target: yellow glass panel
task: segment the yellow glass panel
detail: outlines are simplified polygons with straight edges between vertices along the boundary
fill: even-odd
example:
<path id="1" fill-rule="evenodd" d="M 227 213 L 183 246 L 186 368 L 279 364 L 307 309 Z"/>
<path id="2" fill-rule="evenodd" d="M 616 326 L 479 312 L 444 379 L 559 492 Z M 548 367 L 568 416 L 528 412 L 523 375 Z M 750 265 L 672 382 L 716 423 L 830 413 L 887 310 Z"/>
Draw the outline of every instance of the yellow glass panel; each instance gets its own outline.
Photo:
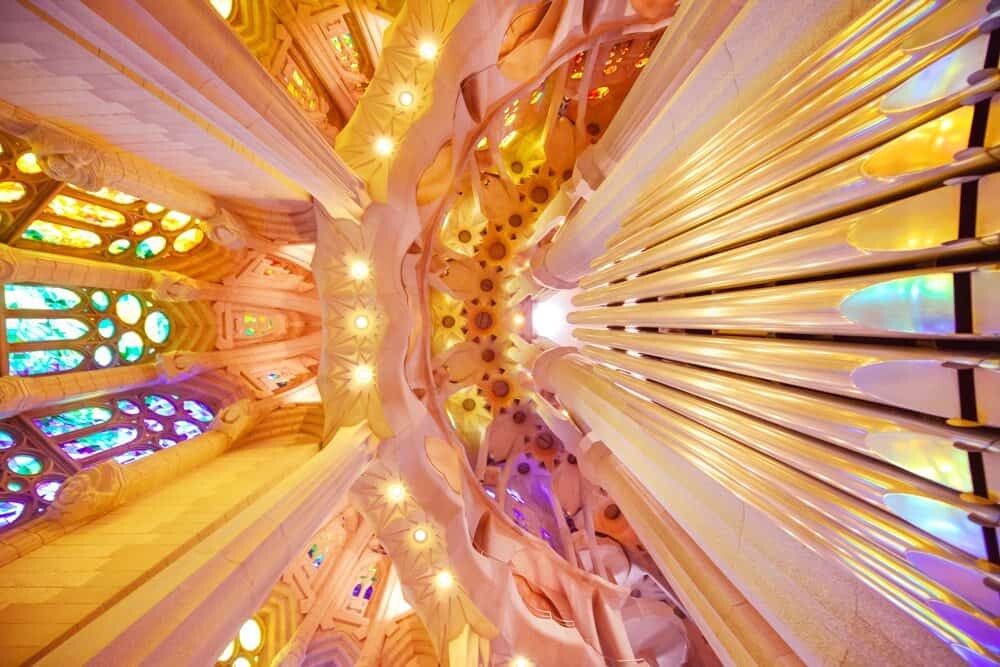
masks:
<path id="1" fill-rule="evenodd" d="M 88 191 L 71 184 L 70 185 L 72 188 L 105 200 L 124 205 L 134 204 L 139 198 L 110 188 L 104 187 L 97 191 Z"/>
<path id="2" fill-rule="evenodd" d="M 0 182 L 0 203 L 12 203 L 23 199 L 26 193 L 26 189 L 24 185 L 20 183 L 11 181 Z"/>
<path id="3" fill-rule="evenodd" d="M 217 13 L 224 19 L 229 19 L 233 12 L 233 0 L 210 0 L 210 3 Z"/>
<path id="4" fill-rule="evenodd" d="M 191 250 L 199 245 L 204 241 L 205 235 L 203 231 L 195 227 L 188 230 L 180 234 L 173 242 L 173 249 L 178 252 L 185 253 Z"/>
<path id="5" fill-rule="evenodd" d="M 262 630 L 259 623 L 254 619 L 248 619 L 240 629 L 238 634 L 240 646 L 244 649 L 250 651 L 255 651 L 261 646 L 262 640 Z"/>
<path id="6" fill-rule="evenodd" d="M 138 235 L 142 235 L 146 234 L 153 229 L 153 223 L 148 220 L 141 220 L 132 225 L 132 232 Z"/>
<path id="7" fill-rule="evenodd" d="M 166 209 L 164 206 L 152 202 L 146 203 L 145 209 L 148 213 L 154 215 L 159 213 Z"/>
<path id="8" fill-rule="evenodd" d="M 123 225 L 126 221 L 123 214 L 105 207 L 83 201 L 64 195 L 57 195 L 49 204 L 47 208 L 51 212 L 63 217 L 76 221 L 101 227 L 117 227 Z"/>
<path id="9" fill-rule="evenodd" d="M 990 35 L 982 35 L 926 67 L 886 95 L 880 106 L 883 111 L 890 113 L 921 107 L 959 92 L 968 86 L 967 77 L 972 73 L 982 68 Z"/>
<path id="10" fill-rule="evenodd" d="M 16 160 L 16 166 L 22 173 L 29 174 L 37 174 L 42 171 L 36 156 L 32 153 L 25 153 Z"/>
<path id="11" fill-rule="evenodd" d="M 92 232 L 46 221 L 36 220 L 27 228 L 21 238 L 74 248 L 90 248 L 100 245 L 101 237 Z"/>
<path id="12" fill-rule="evenodd" d="M 943 166 L 952 162 L 955 153 L 967 148 L 974 107 L 964 106 L 916 128 L 875 150 L 864 160 L 862 168 L 867 175 L 879 178 L 890 178 Z"/>
<path id="13" fill-rule="evenodd" d="M 180 212 L 172 210 L 162 217 L 161 224 L 162 228 L 167 231 L 176 231 L 185 227 L 191 220 L 191 216 L 185 214 Z"/>

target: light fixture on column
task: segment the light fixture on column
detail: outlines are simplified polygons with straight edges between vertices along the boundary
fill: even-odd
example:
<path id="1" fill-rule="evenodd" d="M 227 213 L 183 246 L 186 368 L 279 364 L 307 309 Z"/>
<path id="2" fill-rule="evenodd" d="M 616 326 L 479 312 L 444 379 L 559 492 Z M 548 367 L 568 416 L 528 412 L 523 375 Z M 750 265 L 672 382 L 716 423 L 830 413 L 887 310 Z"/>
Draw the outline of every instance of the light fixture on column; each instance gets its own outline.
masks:
<path id="1" fill-rule="evenodd" d="M 428 532 L 425 528 L 419 527 L 412 531 L 411 536 L 414 542 L 418 544 L 423 544 L 428 540 L 429 536 Z"/>
<path id="2" fill-rule="evenodd" d="M 397 98 L 399 105 L 403 107 L 408 107 L 412 105 L 415 101 L 415 97 L 413 93 L 407 90 L 403 90 L 405 91 L 400 92 Z"/>
<path id="3" fill-rule="evenodd" d="M 362 331 L 367 329 L 370 325 L 370 321 L 368 317 L 364 314 L 359 314 L 354 317 L 353 324 L 356 329 Z"/>
<path id="4" fill-rule="evenodd" d="M 391 137 L 385 136 L 381 136 L 376 139 L 374 143 L 374 150 L 378 156 L 387 156 L 391 154 L 394 148 L 394 143 Z"/>
<path id="5" fill-rule="evenodd" d="M 368 277 L 370 270 L 368 263 L 362 260 L 356 260 L 351 263 L 349 269 L 352 277 L 357 280 L 362 280 Z"/>
<path id="6" fill-rule="evenodd" d="M 454 577 L 448 570 L 441 570 L 435 575 L 434 582 L 437 588 L 441 590 L 446 590 L 451 588 L 454 583 Z"/>
<path id="7" fill-rule="evenodd" d="M 367 365 L 359 365 L 354 368 L 353 377 L 358 384 L 365 385 L 370 384 L 374 377 L 373 369 Z"/>
<path id="8" fill-rule="evenodd" d="M 437 56 L 438 50 L 438 45 L 435 41 L 428 39 L 423 39 L 418 46 L 418 53 L 421 59 L 428 61 L 432 60 Z"/>
<path id="9" fill-rule="evenodd" d="M 522 656 L 516 656 L 510 661 L 509 666 L 512 667 L 533 667 L 533 663 L 527 658 Z"/>
<path id="10" fill-rule="evenodd" d="M 397 503 L 401 502 L 405 498 L 406 494 L 405 486 L 402 483 L 396 482 L 389 485 L 386 489 L 385 495 L 390 502 Z"/>

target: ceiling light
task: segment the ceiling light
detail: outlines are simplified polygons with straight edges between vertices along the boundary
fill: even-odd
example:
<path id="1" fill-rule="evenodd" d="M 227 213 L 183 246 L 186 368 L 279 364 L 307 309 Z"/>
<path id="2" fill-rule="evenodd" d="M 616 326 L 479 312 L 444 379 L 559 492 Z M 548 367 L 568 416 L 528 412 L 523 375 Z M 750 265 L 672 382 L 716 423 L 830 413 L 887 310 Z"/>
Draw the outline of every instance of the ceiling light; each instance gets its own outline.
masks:
<path id="1" fill-rule="evenodd" d="M 358 260 L 351 263 L 350 268 L 350 272 L 352 277 L 358 280 L 364 279 L 368 277 L 370 270 L 369 265 L 365 262 L 361 260 Z"/>
<path id="2" fill-rule="evenodd" d="M 524 315 L 520 313 L 516 313 L 513 318 L 513 322 L 516 327 L 519 327 L 523 325 L 525 321 Z"/>
<path id="3" fill-rule="evenodd" d="M 454 581 L 453 575 L 446 570 L 438 572 L 434 580 L 435 585 L 440 589 L 444 590 L 448 589 L 453 585 Z"/>
<path id="4" fill-rule="evenodd" d="M 381 156 L 388 156 L 393 152 L 394 144 L 392 138 L 385 136 L 377 138 L 374 144 L 375 153 Z"/>
<path id="5" fill-rule="evenodd" d="M 361 330 L 365 330 L 369 327 L 370 323 L 369 319 L 366 315 L 360 314 L 355 317 L 354 321 L 354 325 L 356 329 Z"/>
<path id="6" fill-rule="evenodd" d="M 367 385 L 373 380 L 374 376 L 372 369 L 366 365 L 360 365 L 355 368 L 353 374 L 354 380 L 359 384 Z"/>
<path id="7" fill-rule="evenodd" d="M 418 46 L 418 55 L 424 60 L 433 60 L 436 56 L 438 52 L 438 46 L 436 42 L 429 40 L 422 40 Z"/>
<path id="8" fill-rule="evenodd" d="M 533 663 L 528 659 L 522 656 L 517 656 L 512 659 L 510 663 L 510 667 L 533 667 Z"/>
<path id="9" fill-rule="evenodd" d="M 401 483 L 396 482 L 389 485 L 386 490 L 386 495 L 387 499 L 393 502 L 400 502 L 405 498 L 406 492 L 404 485 Z"/>
<path id="10" fill-rule="evenodd" d="M 418 544 L 422 544 L 426 542 L 429 536 L 427 530 L 423 528 L 416 528 L 412 533 L 412 540 Z"/>
<path id="11" fill-rule="evenodd" d="M 415 102 L 415 97 L 413 93 L 409 91 L 402 91 L 397 98 L 400 106 L 407 107 L 411 106 Z"/>

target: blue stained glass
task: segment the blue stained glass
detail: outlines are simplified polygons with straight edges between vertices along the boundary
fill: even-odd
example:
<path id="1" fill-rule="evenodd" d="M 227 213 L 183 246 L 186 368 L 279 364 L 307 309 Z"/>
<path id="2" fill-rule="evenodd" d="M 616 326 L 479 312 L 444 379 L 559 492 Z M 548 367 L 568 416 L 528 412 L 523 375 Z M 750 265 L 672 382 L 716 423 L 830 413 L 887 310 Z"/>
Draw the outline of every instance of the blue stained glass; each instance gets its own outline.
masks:
<path id="1" fill-rule="evenodd" d="M 7 483 L 7 488 L 9 491 L 16 492 L 20 491 L 24 488 L 20 481 L 12 480 Z"/>
<path id="2" fill-rule="evenodd" d="M 60 372 L 71 370 L 82 363 L 85 356 L 76 350 L 68 349 L 54 349 L 52 350 L 37 350 L 25 352 L 13 352 L 9 354 L 9 363 L 10 371 L 13 375 L 26 376 Z"/>
<path id="3" fill-rule="evenodd" d="M 106 311 L 110 304 L 110 299 L 107 293 L 102 290 L 96 290 L 90 295 L 91 303 L 96 310 L 102 312 Z"/>
<path id="4" fill-rule="evenodd" d="M 152 432 L 162 432 L 164 429 L 164 425 L 156 419 L 147 418 L 142 421 L 147 429 Z"/>
<path id="5" fill-rule="evenodd" d="M 123 454 L 114 457 L 115 461 L 123 465 L 128 464 L 152 454 L 154 450 L 150 449 L 141 449 L 137 450 L 131 450 Z"/>
<path id="6" fill-rule="evenodd" d="M 201 402 L 194 400 L 185 400 L 183 404 L 184 409 L 190 416 L 198 421 L 205 423 L 211 422 L 214 418 L 212 411 Z"/>
<path id="7" fill-rule="evenodd" d="M 115 335 L 116 327 L 114 321 L 108 317 L 100 321 L 98 325 L 98 333 L 105 338 L 110 338 Z"/>
<path id="8" fill-rule="evenodd" d="M 89 328 L 85 322 L 72 318 L 6 318 L 7 342 L 13 343 L 72 340 L 76 340 L 87 334 Z"/>
<path id="9" fill-rule="evenodd" d="M 16 442 L 14 438 L 11 434 L 6 431 L 0 430 L 0 450 L 8 449 L 14 446 Z"/>
<path id="10" fill-rule="evenodd" d="M 202 433 L 202 429 L 196 425 L 185 420 L 179 420 L 174 423 L 174 430 L 176 434 L 184 439 L 190 439 Z"/>
<path id="11" fill-rule="evenodd" d="M 165 342 L 169 336 L 171 327 L 170 321 L 165 314 L 159 311 L 154 311 L 147 316 L 144 325 L 144 330 L 148 338 L 153 342 L 159 344 Z"/>
<path id="12" fill-rule="evenodd" d="M 98 453 L 106 451 L 131 442 L 138 437 L 137 429 L 130 427 L 118 427 L 85 435 L 59 445 L 62 450 L 73 459 L 78 460 L 85 459 Z"/>
<path id="13" fill-rule="evenodd" d="M 140 407 L 135 403 L 127 399 L 118 399 L 117 404 L 119 410 L 128 415 L 136 415 L 141 411 Z"/>
<path id="14" fill-rule="evenodd" d="M 366 600 L 370 600 L 373 594 L 374 590 L 372 586 L 368 586 L 366 590 L 365 589 L 364 598 Z"/>
<path id="15" fill-rule="evenodd" d="M 352 596 L 355 597 L 359 597 L 361 593 L 362 587 L 362 586 L 359 582 L 354 588 L 352 592 Z"/>
<path id="16" fill-rule="evenodd" d="M 38 483 L 35 487 L 36 495 L 41 499 L 47 502 L 53 502 L 59 489 L 63 485 L 61 481 L 50 480 Z"/>
<path id="17" fill-rule="evenodd" d="M 112 416 L 111 410 L 101 407 L 84 407 L 52 415 L 36 418 L 32 420 L 42 431 L 46 436 L 56 436 L 104 423 L 110 420 Z"/>
<path id="18" fill-rule="evenodd" d="M 159 438 L 159 446 L 162 448 L 167 448 L 176 445 L 177 441 L 172 439 L 166 438 Z"/>
<path id="19" fill-rule="evenodd" d="M 315 568 L 319 568 L 322 564 L 324 560 L 324 556 L 321 554 L 313 560 L 313 565 Z"/>
<path id="20" fill-rule="evenodd" d="M 176 409 L 172 403 L 162 396 L 151 394 L 144 397 L 144 402 L 149 409 L 158 415 L 163 416 L 171 416 L 176 413 Z"/>
<path id="21" fill-rule="evenodd" d="M 10 284 L 4 286 L 5 307 L 12 310 L 28 309 L 45 310 L 68 310 L 78 305 L 81 300 L 79 296 L 71 290 L 65 288 L 36 285 Z"/>
<path id="22" fill-rule="evenodd" d="M 953 300 L 953 278 L 951 273 L 934 273 L 880 282 L 862 289 L 846 297 L 840 304 L 840 311 L 848 319 L 864 326 L 899 332 L 937 334 L 955 333 L 955 320 Z"/>
<path id="23" fill-rule="evenodd" d="M 0 527 L 8 526 L 14 522 L 20 517 L 24 510 L 24 504 L 19 502 L 11 501 L 0 501 Z"/>

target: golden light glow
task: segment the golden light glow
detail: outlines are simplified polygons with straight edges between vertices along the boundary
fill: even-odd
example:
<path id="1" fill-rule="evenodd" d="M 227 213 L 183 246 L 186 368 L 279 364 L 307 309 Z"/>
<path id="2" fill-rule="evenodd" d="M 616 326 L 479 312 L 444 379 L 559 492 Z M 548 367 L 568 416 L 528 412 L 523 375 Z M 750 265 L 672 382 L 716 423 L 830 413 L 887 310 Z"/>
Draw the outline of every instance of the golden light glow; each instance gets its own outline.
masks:
<path id="1" fill-rule="evenodd" d="M 486 136 L 482 136 L 479 140 L 476 145 L 476 149 L 477 151 L 481 150 L 485 150 L 488 146 L 488 140 Z"/>
<path id="2" fill-rule="evenodd" d="M 533 667 L 533 663 L 528 659 L 522 656 L 517 656 L 512 659 L 510 663 L 510 667 Z"/>
<path id="3" fill-rule="evenodd" d="M 513 322 L 516 327 L 522 326 L 525 322 L 525 317 L 520 313 L 518 313 L 513 316 Z"/>
<path id="4" fill-rule="evenodd" d="M 372 368 L 367 365 L 360 365 L 354 368 L 353 377 L 358 384 L 366 385 L 372 382 L 374 375 Z"/>
<path id="5" fill-rule="evenodd" d="M 254 651 L 262 644 L 262 630 L 260 625 L 256 620 L 251 618 L 246 621 L 240 629 L 238 634 L 241 646 L 245 649 L 250 651 Z"/>
<path id="6" fill-rule="evenodd" d="M 224 650 L 219 656 L 218 661 L 228 661 L 232 657 L 235 647 L 234 641 L 230 641 Z"/>
<path id="7" fill-rule="evenodd" d="M 362 280 L 368 277 L 370 272 L 370 268 L 368 264 L 360 259 L 351 263 L 349 271 L 352 277 L 357 280 Z"/>
<path id="8" fill-rule="evenodd" d="M 415 97 L 413 93 L 409 91 L 402 91 L 399 95 L 397 99 L 400 106 L 407 107 L 411 106 L 415 102 Z"/>
<path id="9" fill-rule="evenodd" d="M 418 46 L 418 53 L 421 59 L 429 61 L 434 59 L 437 55 L 438 51 L 438 46 L 436 42 L 428 39 L 420 42 Z"/>
<path id="10" fill-rule="evenodd" d="M 152 202 L 148 202 L 145 207 L 146 211 L 151 214 L 157 214 L 165 210 L 165 207 L 161 205 Z"/>
<path id="11" fill-rule="evenodd" d="M 37 157 L 35 154 L 29 152 L 22 155 L 16 160 L 16 166 L 22 173 L 29 174 L 37 174 L 41 172 L 41 167 L 38 162 Z"/>
<path id="12" fill-rule="evenodd" d="M 365 330 L 369 327 L 370 323 L 369 318 L 365 315 L 361 314 L 356 316 L 353 323 L 355 328 L 359 330 Z"/>
<path id="13" fill-rule="evenodd" d="M 412 533 L 412 538 L 414 542 L 418 544 L 422 544 L 426 542 L 429 537 L 427 530 L 423 528 L 416 528 Z"/>
<path id="14" fill-rule="evenodd" d="M 391 154 L 394 148 L 394 141 L 389 137 L 383 136 L 376 139 L 374 143 L 374 150 L 377 155 L 383 156 L 387 156 Z"/>
<path id="15" fill-rule="evenodd" d="M 229 19 L 233 12 L 233 0 L 210 0 L 210 4 L 223 19 Z"/>
<path id="16" fill-rule="evenodd" d="M 437 573 L 434 580 L 435 585 L 442 590 L 450 589 L 454 583 L 454 577 L 448 570 L 442 570 Z"/>
<path id="17" fill-rule="evenodd" d="M 389 501 L 396 503 L 400 502 L 406 497 L 406 491 L 405 486 L 401 483 L 397 482 L 389 485 L 386 490 L 386 496 Z"/>

